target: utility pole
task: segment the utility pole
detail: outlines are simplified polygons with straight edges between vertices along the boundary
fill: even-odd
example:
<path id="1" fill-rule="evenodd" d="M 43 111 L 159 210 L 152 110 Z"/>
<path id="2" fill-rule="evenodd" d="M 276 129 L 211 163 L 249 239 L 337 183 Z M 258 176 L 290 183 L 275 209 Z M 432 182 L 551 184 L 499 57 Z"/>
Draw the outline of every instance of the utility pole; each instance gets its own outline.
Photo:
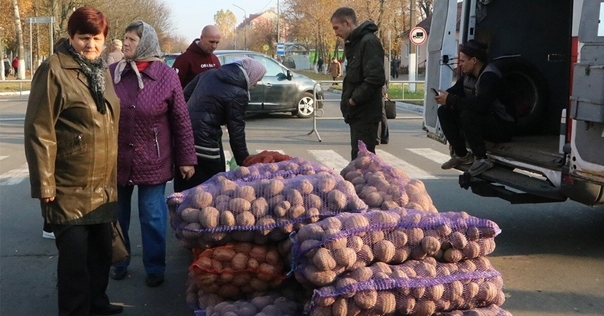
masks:
<path id="1" fill-rule="evenodd" d="M 246 10 L 241 7 L 237 5 L 233 4 L 236 7 L 240 9 L 244 12 L 244 19 L 243 21 L 244 25 L 244 50 L 247 50 L 247 15 Z"/>
<path id="2" fill-rule="evenodd" d="M 280 2 L 281 1 L 277 0 L 277 43 L 281 42 L 280 41 Z"/>
<path id="3" fill-rule="evenodd" d="M 417 46 L 409 40 L 409 51 L 410 49 L 409 58 L 409 63 L 408 67 L 409 77 L 409 81 L 416 81 L 417 65 Z M 416 0 L 410 0 L 410 30 L 416 26 Z M 416 92 L 416 84 L 412 82 L 409 86 L 409 92 Z"/>

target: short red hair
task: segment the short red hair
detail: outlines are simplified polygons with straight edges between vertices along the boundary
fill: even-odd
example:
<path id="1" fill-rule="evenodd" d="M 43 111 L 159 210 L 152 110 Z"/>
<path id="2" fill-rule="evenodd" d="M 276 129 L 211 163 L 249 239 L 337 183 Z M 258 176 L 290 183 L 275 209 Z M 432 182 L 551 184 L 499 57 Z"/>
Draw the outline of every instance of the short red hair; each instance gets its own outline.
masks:
<path id="1" fill-rule="evenodd" d="M 106 38 L 108 31 L 108 22 L 106 16 L 99 10 L 91 6 L 84 6 L 75 10 L 70 17 L 68 21 L 67 30 L 70 37 L 73 37 L 76 33 L 83 34 L 92 34 L 94 35 L 103 33 Z"/>

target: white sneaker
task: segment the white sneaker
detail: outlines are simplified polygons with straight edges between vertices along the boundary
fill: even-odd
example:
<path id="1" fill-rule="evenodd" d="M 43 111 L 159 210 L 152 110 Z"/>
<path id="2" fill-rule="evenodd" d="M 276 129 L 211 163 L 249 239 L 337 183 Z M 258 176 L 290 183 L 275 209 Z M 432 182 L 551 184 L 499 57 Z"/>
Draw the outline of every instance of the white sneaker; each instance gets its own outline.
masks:
<path id="1" fill-rule="evenodd" d="M 42 237 L 46 239 L 53 239 L 54 241 L 55 237 L 55 236 L 53 232 L 47 232 L 43 230 L 43 232 Z"/>

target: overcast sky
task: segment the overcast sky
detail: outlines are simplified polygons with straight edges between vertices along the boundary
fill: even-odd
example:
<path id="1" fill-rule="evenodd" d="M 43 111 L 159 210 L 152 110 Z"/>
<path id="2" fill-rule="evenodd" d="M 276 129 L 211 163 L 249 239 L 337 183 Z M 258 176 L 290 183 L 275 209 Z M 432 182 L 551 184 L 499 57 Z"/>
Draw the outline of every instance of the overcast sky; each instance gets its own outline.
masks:
<path id="1" fill-rule="evenodd" d="M 244 16 L 244 10 L 247 15 L 261 12 L 272 7 L 277 8 L 277 0 L 165 0 L 169 5 L 172 11 L 172 18 L 176 33 L 186 37 L 189 42 L 199 37 L 201 30 L 205 25 L 214 24 L 214 15 L 220 10 L 229 10 L 233 12 L 237 19 L 237 24 L 242 23 Z M 236 5 L 243 9 L 234 6 Z"/>

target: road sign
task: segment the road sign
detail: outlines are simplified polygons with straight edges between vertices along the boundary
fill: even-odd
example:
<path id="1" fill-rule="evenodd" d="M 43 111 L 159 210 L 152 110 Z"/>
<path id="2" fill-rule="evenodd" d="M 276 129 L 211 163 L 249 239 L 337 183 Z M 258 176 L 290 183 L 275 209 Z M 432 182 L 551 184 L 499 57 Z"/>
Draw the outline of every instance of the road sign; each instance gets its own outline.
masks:
<path id="1" fill-rule="evenodd" d="M 285 43 L 279 42 L 281 43 L 277 43 L 276 52 L 278 57 L 279 56 L 284 56 L 285 54 Z"/>
<path id="2" fill-rule="evenodd" d="M 263 49 L 265 52 L 269 50 L 269 45 L 268 44 L 264 44 L 263 47 Z"/>
<path id="3" fill-rule="evenodd" d="M 416 27 L 412 28 L 409 34 L 409 38 L 411 42 L 412 43 L 416 45 L 422 45 L 427 39 L 427 34 L 425 30 L 421 27 Z"/>

